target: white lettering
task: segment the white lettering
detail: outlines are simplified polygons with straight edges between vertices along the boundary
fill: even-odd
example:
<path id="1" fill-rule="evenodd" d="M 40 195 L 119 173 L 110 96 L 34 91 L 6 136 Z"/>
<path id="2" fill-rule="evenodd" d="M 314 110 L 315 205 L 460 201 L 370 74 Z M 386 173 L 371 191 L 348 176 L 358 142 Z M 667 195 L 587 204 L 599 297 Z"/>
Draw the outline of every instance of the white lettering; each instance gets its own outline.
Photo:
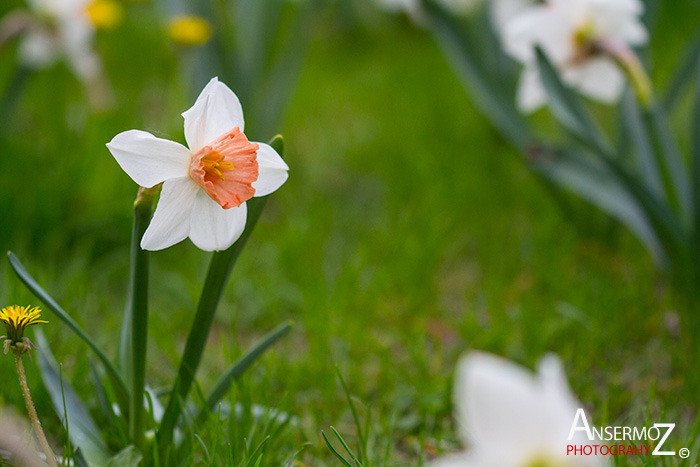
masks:
<path id="1" fill-rule="evenodd" d="M 568 441 L 572 440 L 574 435 L 576 431 L 585 431 L 590 442 L 594 440 L 593 435 L 591 431 L 583 408 L 578 408 L 569 434 Z M 580 418 L 582 421 L 582 426 L 578 426 L 577 423 Z"/>

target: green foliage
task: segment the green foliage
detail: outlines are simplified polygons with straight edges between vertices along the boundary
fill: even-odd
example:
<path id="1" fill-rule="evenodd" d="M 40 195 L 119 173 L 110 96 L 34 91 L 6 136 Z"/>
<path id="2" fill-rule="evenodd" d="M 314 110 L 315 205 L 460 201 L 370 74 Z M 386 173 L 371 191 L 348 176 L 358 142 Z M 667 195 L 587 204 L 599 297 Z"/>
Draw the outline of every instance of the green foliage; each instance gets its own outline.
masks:
<path id="1" fill-rule="evenodd" d="M 345 393 L 338 386 L 333 361 L 339 363 L 353 393 L 372 408 L 370 436 L 379 465 L 406 465 L 460 449 L 450 412 L 451 376 L 458 356 L 468 348 L 487 349 L 531 366 L 545 350 L 562 354 L 573 389 L 592 411 L 595 422 L 644 424 L 648 413 L 679 422 L 677 445 L 698 452 L 693 399 L 683 389 L 687 357 L 685 317 L 674 314 L 678 303 L 634 238 L 573 198 L 565 216 L 525 165 L 479 115 L 426 32 L 401 19 L 374 15 L 369 26 L 327 15 L 313 27 L 314 38 L 282 132 L 289 138 L 285 154 L 291 168 L 290 181 L 269 201 L 255 234 L 222 297 L 193 388 L 215 388 L 219 378 L 281 320 L 295 320 L 295 332 L 232 384 L 228 399 L 200 426 L 180 425 L 182 459 L 218 464 L 287 465 L 296 459 L 307 465 L 339 465 L 319 434 L 319 427 L 335 426 L 357 458 L 356 431 Z M 133 184 L 109 156 L 103 144 L 124 128 L 146 128 L 162 136 L 179 134 L 182 128 L 178 113 L 191 104 L 190 85 L 178 72 L 182 53 L 165 43 L 149 4 L 130 5 L 127 25 L 98 39 L 119 105 L 111 114 L 89 115 L 80 87 L 63 65 L 30 76 L 1 132 L 0 209 L 4 216 L 0 244 L 15 251 L 37 280 L 107 356 L 117 354 L 129 270 L 127 241 L 132 220 Z M 167 403 L 209 260 L 186 243 L 153 256 L 148 371 L 154 405 Z M 116 387 L 99 356 L 95 363 L 107 404 L 100 402 L 83 341 L 47 309 L 50 325 L 43 328 L 62 366 L 64 378 L 84 399 L 112 454 L 130 443 L 122 420 L 110 421 Z M 672 24 L 653 59 L 662 65 L 676 60 L 692 22 L 687 6 L 661 2 L 681 11 L 662 15 L 659 24 Z M 41 420 L 56 446 L 68 443 L 37 369 L 27 366 Z M 568 177 L 582 177 L 610 188 L 610 171 L 593 162 L 570 159 L 563 150 L 554 164 Z M 0 263 L 0 296 L 5 303 L 37 301 Z M 635 220 L 641 218 L 628 194 L 613 188 L 602 197 Z M 190 390 L 189 414 L 205 413 L 208 391 Z M 22 409 L 17 388 L 9 384 L 0 393 L 1 402 Z M 691 85 L 687 82 L 675 105 L 682 112 Z M 349 456 L 330 429 L 326 437 L 345 457 Z M 289 423 L 270 423 L 270 416 L 289 414 Z M 0 373 L 12 374 L 11 364 L 0 358 Z M 671 120 L 673 127 L 691 122 L 682 115 Z M 540 114 L 535 122 L 545 128 L 553 124 Z"/>

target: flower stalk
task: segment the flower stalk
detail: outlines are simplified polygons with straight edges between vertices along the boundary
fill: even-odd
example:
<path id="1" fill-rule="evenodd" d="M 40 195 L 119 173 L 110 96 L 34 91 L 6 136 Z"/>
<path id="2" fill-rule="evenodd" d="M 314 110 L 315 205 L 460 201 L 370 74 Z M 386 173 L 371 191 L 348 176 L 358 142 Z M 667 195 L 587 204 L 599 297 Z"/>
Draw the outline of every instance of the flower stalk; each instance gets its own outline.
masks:
<path id="1" fill-rule="evenodd" d="M 47 463 L 53 467 L 58 467 L 57 463 L 43 430 L 33 403 L 26 379 L 26 375 L 21 356 L 23 351 L 19 349 L 13 349 L 14 357 L 20 384 L 27 411 L 30 418 L 35 433 L 45 454 Z"/>
<path id="2" fill-rule="evenodd" d="M 144 420 L 145 413 L 144 406 L 144 396 L 147 342 L 148 314 L 148 279 L 149 263 L 148 252 L 140 248 L 141 240 L 151 218 L 153 202 L 160 185 L 151 188 L 140 188 L 134 205 L 134 220 L 132 236 L 130 276 L 131 280 L 130 311 L 131 329 L 131 368 L 130 435 L 135 445 L 139 448 L 143 448 Z"/>
<path id="3" fill-rule="evenodd" d="M 3 347 L 5 355 L 11 350 L 14 356 L 20 384 L 27 411 L 36 435 L 46 456 L 46 461 L 53 467 L 57 467 L 57 464 L 39 421 L 26 380 L 26 375 L 22 361 L 22 355 L 26 353 L 31 357 L 30 351 L 35 348 L 30 339 L 23 334 L 26 328 L 30 326 L 48 322 L 40 319 L 41 310 L 37 307 L 21 306 L 7 306 L 0 310 L 0 321 L 5 325 L 6 335 L 0 337 L 4 338 Z"/>
<path id="4" fill-rule="evenodd" d="M 593 48 L 611 58 L 623 71 L 632 85 L 640 102 L 645 109 L 651 108 L 654 102 L 654 96 L 652 84 L 650 78 L 638 57 L 628 46 L 610 41 L 599 41 L 594 44 Z"/>

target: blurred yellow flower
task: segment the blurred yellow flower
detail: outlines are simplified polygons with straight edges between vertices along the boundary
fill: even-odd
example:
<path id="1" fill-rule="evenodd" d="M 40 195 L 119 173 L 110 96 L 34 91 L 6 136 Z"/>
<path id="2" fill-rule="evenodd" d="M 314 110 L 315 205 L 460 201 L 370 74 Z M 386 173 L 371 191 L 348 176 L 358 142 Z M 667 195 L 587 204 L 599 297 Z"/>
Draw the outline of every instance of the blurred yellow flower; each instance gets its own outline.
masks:
<path id="1" fill-rule="evenodd" d="M 14 343 L 21 342 L 23 338 L 23 333 L 26 328 L 31 325 L 43 323 L 47 323 L 49 321 L 39 320 L 41 311 L 39 307 L 30 308 L 30 306 L 15 306 L 4 307 L 0 312 L 0 321 L 5 324 L 7 333 L 6 337 Z"/>
<path id="2" fill-rule="evenodd" d="M 118 25 L 122 20 L 124 15 L 123 7 L 118 3 L 112 0 L 94 0 L 86 5 L 85 11 L 90 21 L 96 29 L 112 29 Z"/>
<path id="3" fill-rule="evenodd" d="M 174 42 L 180 45 L 193 47 L 200 46 L 207 42 L 212 37 L 212 29 L 210 24 L 205 20 L 201 18 L 193 16 L 179 16 L 171 19 L 168 30 L 169 37 Z"/>

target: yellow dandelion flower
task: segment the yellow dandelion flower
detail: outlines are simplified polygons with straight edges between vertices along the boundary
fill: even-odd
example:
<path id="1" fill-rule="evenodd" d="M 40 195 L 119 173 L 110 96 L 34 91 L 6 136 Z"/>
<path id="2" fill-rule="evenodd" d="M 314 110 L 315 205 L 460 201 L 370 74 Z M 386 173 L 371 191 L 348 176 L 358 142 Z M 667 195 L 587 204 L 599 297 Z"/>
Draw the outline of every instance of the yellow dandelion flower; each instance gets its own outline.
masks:
<path id="1" fill-rule="evenodd" d="M 19 306 L 15 305 L 6 307 L 0 310 L 0 321 L 5 324 L 7 334 L 5 337 L 13 343 L 19 343 L 23 341 L 23 334 L 25 329 L 31 325 L 49 322 L 39 319 L 41 311 L 39 307 L 30 308 L 30 306 Z"/>
<path id="2" fill-rule="evenodd" d="M 180 45 L 192 47 L 200 46 L 207 42 L 212 37 L 212 29 L 210 24 L 205 20 L 201 18 L 193 16 L 179 16 L 171 19 L 168 29 L 168 35 L 172 41 Z"/>
<path id="3" fill-rule="evenodd" d="M 85 13 L 95 28 L 105 30 L 112 29 L 118 25 L 122 20 L 124 15 L 123 7 L 115 1 L 111 0 L 94 0 L 89 2 L 85 8 Z"/>

